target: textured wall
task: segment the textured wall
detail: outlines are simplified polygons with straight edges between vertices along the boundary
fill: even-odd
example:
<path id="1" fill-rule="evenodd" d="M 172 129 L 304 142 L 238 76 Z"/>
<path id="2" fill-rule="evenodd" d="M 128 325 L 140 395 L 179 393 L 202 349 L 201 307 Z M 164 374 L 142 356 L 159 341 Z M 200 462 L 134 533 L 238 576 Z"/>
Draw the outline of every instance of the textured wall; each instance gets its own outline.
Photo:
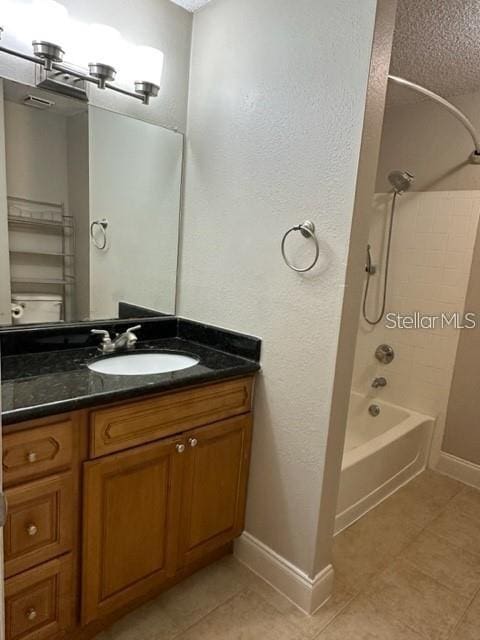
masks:
<path id="1" fill-rule="evenodd" d="M 385 114 L 381 150 L 379 161 L 377 179 L 377 192 L 384 192 L 390 189 L 387 179 L 388 173 L 394 169 L 407 169 L 417 176 L 412 190 L 423 191 L 432 191 L 471 190 L 480 188 L 480 165 L 469 164 L 469 157 L 473 150 L 473 141 L 466 129 L 450 114 L 438 105 L 428 100 L 388 109 Z M 480 92 L 449 98 L 451 102 L 463 110 L 480 132 Z"/>
<path id="2" fill-rule="evenodd" d="M 160 95 L 147 108 L 136 100 L 108 91 L 103 92 L 91 86 L 90 100 L 92 104 L 135 116 L 149 121 L 185 131 L 186 121 L 191 35 L 192 15 L 182 8 L 167 0 L 118 0 L 112 4 L 111 0 L 60 0 L 67 8 L 73 18 L 88 23 L 98 22 L 107 24 L 117 28 L 125 39 L 131 42 L 156 47 L 165 53 L 165 64 Z M 34 67 L 31 63 L 0 54 L 0 75 L 15 80 L 29 84 L 34 84 Z M 19 48 L 18 42 L 7 32 L 1 41 L 7 46 Z"/>
<path id="3" fill-rule="evenodd" d="M 195 15 L 189 108 L 188 151 L 179 313 L 183 315 L 259 335 L 263 338 L 263 370 L 257 385 L 256 420 L 247 519 L 249 532 L 306 572 L 312 573 L 321 489 L 347 255 L 376 4 L 375 0 L 353 3 L 348 0 L 241 0 L 221 0 L 208 5 Z M 285 230 L 307 218 L 315 221 L 321 246 L 319 266 L 308 275 L 298 275 L 285 266 L 280 255 L 280 241 Z M 289 249 L 297 260 L 307 259 L 310 246 L 295 239 Z"/>
<path id="4" fill-rule="evenodd" d="M 392 243 L 387 304 L 387 312 L 410 313 L 416 311 L 425 314 L 464 312 L 473 248 L 480 212 L 480 192 L 453 191 L 449 192 L 416 192 L 398 197 Z M 372 328 L 360 317 L 354 369 L 353 388 L 363 394 L 369 394 L 438 418 L 433 450 L 434 458 L 439 454 L 460 331 L 450 328 L 433 330 L 425 329 L 387 329 L 384 321 Z M 369 240 L 374 262 L 379 269 L 370 286 L 368 308 L 369 317 L 375 317 L 379 310 L 384 275 L 386 226 L 390 210 L 391 194 L 376 194 Z M 388 365 L 381 364 L 373 357 L 376 347 L 385 342 L 394 347 L 396 358 Z M 374 390 L 370 387 L 375 376 L 385 376 L 388 382 L 387 388 Z"/>

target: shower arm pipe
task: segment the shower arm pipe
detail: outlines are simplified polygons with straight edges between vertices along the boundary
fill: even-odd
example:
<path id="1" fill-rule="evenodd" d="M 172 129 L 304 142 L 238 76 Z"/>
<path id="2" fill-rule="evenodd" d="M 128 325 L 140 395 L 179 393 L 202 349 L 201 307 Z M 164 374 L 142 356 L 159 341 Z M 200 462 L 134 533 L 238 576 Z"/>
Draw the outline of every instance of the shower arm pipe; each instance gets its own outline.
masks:
<path id="1" fill-rule="evenodd" d="M 480 136 L 470 120 L 464 113 L 443 97 L 422 86 L 400 77 L 388 74 L 388 77 L 392 82 L 421 94 L 438 103 L 451 113 L 455 118 L 461 122 L 470 134 L 474 143 L 474 151 L 471 156 L 472 162 L 479 163 L 480 165 Z"/>

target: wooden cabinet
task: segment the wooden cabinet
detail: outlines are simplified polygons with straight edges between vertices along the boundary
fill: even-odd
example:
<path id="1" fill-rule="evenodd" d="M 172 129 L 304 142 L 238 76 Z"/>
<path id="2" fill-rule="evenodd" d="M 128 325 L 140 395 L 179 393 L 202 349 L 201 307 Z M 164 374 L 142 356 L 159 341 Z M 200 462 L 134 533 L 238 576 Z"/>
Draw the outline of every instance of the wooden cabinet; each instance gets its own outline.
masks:
<path id="1" fill-rule="evenodd" d="M 73 422 L 72 418 L 65 418 L 40 427 L 29 429 L 7 434 L 3 438 L 3 483 L 5 487 L 50 473 L 69 468 L 72 464 L 73 448 L 73 435 L 72 430 Z"/>
<path id="2" fill-rule="evenodd" d="M 184 446 L 182 439 L 177 438 L 138 448 L 86 463 L 84 481 L 84 531 L 82 585 L 82 619 L 84 623 L 108 614 L 143 595 L 151 592 L 175 573 L 175 555 L 180 510 L 182 465 L 184 457 L 179 450 Z"/>
<path id="3" fill-rule="evenodd" d="M 233 416 L 250 411 L 252 399 L 252 379 L 245 378 L 237 380 L 212 384 L 192 389 L 185 389 L 145 400 L 97 410 L 92 412 L 91 417 L 92 428 L 91 433 L 90 452 L 91 458 L 122 450 L 152 441 Z"/>
<path id="4" fill-rule="evenodd" d="M 73 484 L 71 472 L 61 475 L 46 478 L 6 490 L 6 497 L 8 505 L 8 515 L 4 533 L 4 546 L 5 576 L 8 577 L 71 550 L 72 546 L 74 514 L 73 503 Z"/>
<path id="5" fill-rule="evenodd" d="M 58 637 L 73 626 L 72 577 L 72 557 L 68 555 L 61 558 L 50 561 L 6 581 L 5 588 L 5 627 L 7 640 L 51 640 Z"/>
<path id="6" fill-rule="evenodd" d="M 246 492 L 250 453 L 251 431 L 251 416 L 247 415 L 218 423 L 189 432 L 186 437 L 186 453 L 182 495 L 182 510 L 180 546 L 180 562 L 189 564 L 238 536 L 243 530 Z"/>
<path id="7" fill-rule="evenodd" d="M 9 511 L 4 533 L 6 613 L 6 640 L 87 640 L 130 609 L 224 553 L 243 527 L 252 430 L 251 408 L 253 380 L 252 376 L 164 393 L 137 400 L 25 423 L 8 429 L 3 438 L 3 467 Z"/>

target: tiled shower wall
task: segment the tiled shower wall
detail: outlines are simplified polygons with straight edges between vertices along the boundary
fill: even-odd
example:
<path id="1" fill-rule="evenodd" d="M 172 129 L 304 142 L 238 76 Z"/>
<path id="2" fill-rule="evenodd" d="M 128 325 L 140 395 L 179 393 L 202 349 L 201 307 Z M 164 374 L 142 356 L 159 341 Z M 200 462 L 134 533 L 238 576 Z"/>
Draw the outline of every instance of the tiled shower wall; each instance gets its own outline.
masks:
<path id="1" fill-rule="evenodd" d="M 417 311 L 423 314 L 435 314 L 443 312 L 464 312 L 465 299 L 480 209 L 480 195 L 478 191 L 411 192 L 398 197 L 394 223 L 386 313 L 392 312 L 405 314 Z M 434 463 L 441 444 L 459 334 L 459 330 L 453 328 L 437 329 L 387 329 L 384 318 L 376 327 L 370 327 L 361 316 L 354 366 L 353 389 L 433 416 L 438 417 L 433 449 Z M 385 265 L 387 226 L 392 198 L 391 194 L 380 193 L 375 195 L 370 240 L 373 262 L 377 267 L 377 273 L 371 280 L 368 305 L 369 317 L 376 317 L 381 305 L 380 297 Z M 391 364 L 383 365 L 374 358 L 375 347 L 386 342 L 394 348 L 396 356 Z M 387 379 L 387 387 L 376 390 L 370 388 L 373 377 L 382 375 Z"/>

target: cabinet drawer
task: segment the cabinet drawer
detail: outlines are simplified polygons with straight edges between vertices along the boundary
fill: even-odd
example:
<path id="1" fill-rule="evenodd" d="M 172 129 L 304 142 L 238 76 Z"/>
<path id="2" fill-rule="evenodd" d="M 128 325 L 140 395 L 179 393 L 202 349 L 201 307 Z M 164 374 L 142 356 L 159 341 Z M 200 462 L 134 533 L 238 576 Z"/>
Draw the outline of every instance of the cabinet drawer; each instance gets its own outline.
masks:
<path id="1" fill-rule="evenodd" d="M 50 424 L 26 430 L 4 435 L 3 440 L 3 481 L 6 486 L 60 470 L 69 468 L 72 462 L 73 438 L 72 420 L 68 418 Z"/>
<path id="2" fill-rule="evenodd" d="M 90 454 L 93 458 L 148 442 L 190 429 L 250 411 L 252 400 L 252 378 L 245 378 L 176 392 L 153 398 L 98 410 L 91 413 L 91 431 Z"/>
<path id="3" fill-rule="evenodd" d="M 73 622 L 72 607 L 73 598 L 72 587 L 72 559 L 69 555 L 49 562 L 31 570 L 9 579 L 5 583 L 6 640 L 50 640 L 60 633 L 69 629 Z"/>
<path id="4" fill-rule="evenodd" d="M 73 533 L 73 494 L 71 473 L 50 477 L 6 490 L 6 496 L 8 504 L 8 516 L 4 531 L 5 575 L 9 577 L 71 550 Z"/>

